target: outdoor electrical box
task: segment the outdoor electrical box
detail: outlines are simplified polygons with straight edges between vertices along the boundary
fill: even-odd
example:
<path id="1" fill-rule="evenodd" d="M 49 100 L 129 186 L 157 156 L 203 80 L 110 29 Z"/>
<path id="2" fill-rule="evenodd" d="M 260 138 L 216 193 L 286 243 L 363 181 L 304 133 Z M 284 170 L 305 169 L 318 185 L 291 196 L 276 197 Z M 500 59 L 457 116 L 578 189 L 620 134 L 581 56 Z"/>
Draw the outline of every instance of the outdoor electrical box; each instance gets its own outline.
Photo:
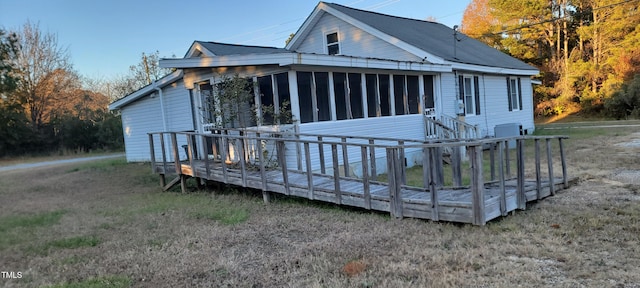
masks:
<path id="1" fill-rule="evenodd" d="M 458 99 L 455 104 L 456 106 L 456 111 L 457 115 L 464 115 L 465 113 L 465 106 L 463 100 L 460 100 Z"/>
<path id="2" fill-rule="evenodd" d="M 494 134 L 496 138 L 511 137 L 516 137 L 521 135 L 522 125 L 519 123 L 507 123 L 503 124 L 497 125 L 494 128 Z M 508 142 L 508 148 L 511 149 L 516 148 L 516 142 L 515 140 L 511 140 L 509 141 Z"/>

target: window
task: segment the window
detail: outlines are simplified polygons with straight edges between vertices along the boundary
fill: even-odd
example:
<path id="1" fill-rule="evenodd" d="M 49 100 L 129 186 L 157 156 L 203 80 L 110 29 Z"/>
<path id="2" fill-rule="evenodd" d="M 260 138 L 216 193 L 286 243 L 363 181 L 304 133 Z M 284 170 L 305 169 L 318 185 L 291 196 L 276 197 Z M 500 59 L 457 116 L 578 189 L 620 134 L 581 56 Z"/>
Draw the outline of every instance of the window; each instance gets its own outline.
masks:
<path id="1" fill-rule="evenodd" d="M 478 76 L 465 76 L 459 75 L 459 92 L 460 94 L 459 99 L 463 101 L 464 105 L 464 115 L 481 115 L 480 100 L 479 81 Z"/>
<path id="2" fill-rule="evenodd" d="M 339 41 L 338 33 L 337 32 L 333 32 L 333 33 L 326 34 L 326 38 L 327 50 L 328 55 L 336 55 L 340 54 Z"/>
<path id="3" fill-rule="evenodd" d="M 380 108 L 381 116 L 391 116 L 391 104 L 390 95 L 391 97 L 390 88 L 390 79 L 389 75 L 383 74 L 379 74 L 378 77 L 379 86 L 379 90 Z"/>
<path id="4" fill-rule="evenodd" d="M 475 111 L 475 98 L 473 94 L 472 83 L 472 78 L 468 77 L 464 77 L 464 95 L 465 111 L 467 115 L 473 115 Z"/>
<path id="5" fill-rule="evenodd" d="M 274 120 L 273 113 L 266 113 L 265 108 L 270 111 L 275 111 L 274 103 L 274 99 L 271 75 L 267 76 L 259 77 L 257 79 L 258 84 L 260 104 L 262 109 L 262 123 L 267 125 L 274 124 Z"/>
<path id="6" fill-rule="evenodd" d="M 346 98 L 348 94 L 347 91 L 348 89 L 346 77 L 346 73 L 342 73 L 334 72 L 333 75 L 334 84 L 334 88 L 336 111 L 337 120 L 342 120 L 347 119 L 347 102 Z"/>
<path id="7" fill-rule="evenodd" d="M 312 94 L 312 72 L 297 72 L 297 78 L 299 101 L 300 115 L 300 119 L 301 123 L 313 122 L 314 118 L 314 114 Z"/>
<path id="8" fill-rule="evenodd" d="M 509 111 L 522 110 L 522 98 L 521 83 L 520 78 L 515 78 L 507 77 L 507 85 L 508 103 Z"/>
<path id="9" fill-rule="evenodd" d="M 405 75 L 393 75 L 393 81 L 394 93 L 393 93 L 395 108 L 395 115 L 405 115 L 405 108 L 406 104 L 405 99 Z"/>
<path id="10" fill-rule="evenodd" d="M 434 93 L 434 87 L 433 76 L 431 75 L 424 75 L 423 78 L 424 82 L 425 104 L 425 108 L 430 109 L 431 109 L 435 108 Z"/>
<path id="11" fill-rule="evenodd" d="M 331 120 L 328 72 L 297 72 L 297 76 L 300 110 L 300 118 L 301 123 L 324 121 Z"/>
<path id="12" fill-rule="evenodd" d="M 292 124 L 291 114 L 290 116 L 291 111 L 290 94 L 289 88 L 288 74 L 287 72 L 274 75 L 275 79 L 278 99 L 276 102 L 278 103 L 277 113 L 284 112 L 290 115 L 281 115 L 279 120 L 281 124 Z"/>
<path id="13" fill-rule="evenodd" d="M 199 87 L 203 109 L 203 122 L 206 124 L 215 122 L 215 116 L 214 114 L 217 108 L 216 102 L 213 96 L 213 89 L 212 85 L 208 82 L 200 84 L 199 83 Z"/>
<path id="14" fill-rule="evenodd" d="M 409 114 L 418 114 L 420 110 L 419 91 L 419 76 L 407 76 L 407 103 L 409 110 L 408 109 Z"/>
<path id="15" fill-rule="evenodd" d="M 326 121 L 331 120 L 330 102 L 329 89 L 328 72 L 314 72 L 315 86 L 317 121 Z"/>
<path id="16" fill-rule="evenodd" d="M 349 87 L 349 103 L 351 115 L 350 119 L 364 118 L 363 103 L 361 80 L 361 74 L 357 73 L 348 73 Z"/>
<path id="17" fill-rule="evenodd" d="M 365 76 L 366 80 L 366 84 L 367 102 L 368 117 L 380 117 L 378 109 L 379 105 L 378 96 L 377 74 L 366 74 Z"/>

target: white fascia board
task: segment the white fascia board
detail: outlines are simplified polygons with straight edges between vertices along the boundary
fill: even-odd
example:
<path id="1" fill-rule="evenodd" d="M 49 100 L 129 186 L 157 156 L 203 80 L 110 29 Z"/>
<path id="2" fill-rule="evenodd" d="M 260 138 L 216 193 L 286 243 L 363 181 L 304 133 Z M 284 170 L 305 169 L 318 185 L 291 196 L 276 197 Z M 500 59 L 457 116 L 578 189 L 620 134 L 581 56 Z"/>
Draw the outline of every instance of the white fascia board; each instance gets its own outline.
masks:
<path id="1" fill-rule="evenodd" d="M 184 58 L 192 58 L 196 51 L 200 51 L 202 54 L 207 56 L 208 57 L 212 57 L 216 56 L 215 54 L 207 49 L 203 46 L 197 41 L 194 41 L 194 42 L 191 46 L 188 51 L 185 55 Z"/>
<path id="2" fill-rule="evenodd" d="M 298 65 L 321 66 L 336 67 L 359 68 L 416 71 L 441 72 L 452 72 L 452 65 L 446 65 L 423 62 L 416 62 L 366 58 L 346 56 L 316 54 L 294 53 L 276 53 L 274 54 L 260 54 L 234 55 L 205 58 L 175 59 L 160 59 L 160 67 L 165 68 L 177 68 L 181 69 L 190 68 L 207 68 L 218 67 L 241 66 L 276 65 L 283 66 Z"/>
<path id="3" fill-rule="evenodd" d="M 417 56 L 418 57 L 434 64 L 445 64 L 445 60 L 442 58 L 400 40 L 393 36 L 382 32 L 335 9 L 331 8 L 322 2 L 318 7 L 346 22 L 357 27 L 370 34 L 397 47 Z"/>
<path id="4" fill-rule="evenodd" d="M 284 62 L 290 61 L 291 55 L 295 55 L 298 53 L 271 53 L 269 54 L 254 54 L 232 55 L 212 57 L 192 58 L 168 59 L 161 59 L 159 62 L 161 68 L 199 68 L 218 67 L 243 66 L 277 64 Z"/>
<path id="5" fill-rule="evenodd" d="M 502 67 L 494 67 L 478 65 L 452 62 L 449 62 L 453 70 L 462 70 L 476 72 L 492 74 L 514 75 L 529 76 L 534 76 L 539 74 L 539 70 L 535 70 L 533 69 L 529 70 L 519 69 L 506 68 Z"/>
<path id="6" fill-rule="evenodd" d="M 437 72 L 451 72 L 452 70 L 451 65 L 444 65 L 425 62 L 397 61 L 395 60 L 377 59 L 346 56 L 327 55 L 319 54 L 303 54 L 299 53 L 294 57 L 292 58 L 293 62 L 289 65 L 300 65 L 323 66 L 353 68 L 360 68 L 394 70 L 414 71 Z"/>
<path id="7" fill-rule="evenodd" d="M 117 110 L 138 99 L 155 92 L 155 87 L 161 88 L 166 86 L 180 79 L 183 75 L 182 70 L 177 70 L 172 73 L 151 84 L 148 85 L 132 93 L 109 104 L 108 109 L 111 110 Z"/>

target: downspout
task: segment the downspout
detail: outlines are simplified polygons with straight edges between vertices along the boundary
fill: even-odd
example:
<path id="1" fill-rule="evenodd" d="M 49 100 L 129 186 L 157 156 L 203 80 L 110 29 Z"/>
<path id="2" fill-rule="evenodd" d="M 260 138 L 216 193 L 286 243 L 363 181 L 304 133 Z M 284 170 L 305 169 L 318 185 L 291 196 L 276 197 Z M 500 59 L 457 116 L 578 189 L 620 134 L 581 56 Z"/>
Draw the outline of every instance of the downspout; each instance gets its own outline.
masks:
<path id="1" fill-rule="evenodd" d="M 163 93 L 161 88 L 157 87 L 157 82 L 155 81 L 154 80 L 153 85 L 155 90 L 158 91 L 158 96 L 160 100 L 160 104 L 162 120 L 163 128 L 163 132 L 167 132 L 167 128 L 166 115 L 165 110 L 163 97 Z"/>
<path id="2" fill-rule="evenodd" d="M 163 93 L 161 88 L 157 87 L 157 83 L 155 80 L 153 83 L 154 90 L 158 91 L 158 96 L 160 100 L 160 104 L 162 120 L 163 131 L 161 132 L 168 132 L 167 130 L 167 126 L 164 103 L 163 97 Z M 163 146 L 166 147 L 171 147 L 168 141 L 169 141 L 168 137 L 165 137 L 164 140 Z M 168 153 L 168 155 L 172 155 L 171 153 Z M 169 157 L 173 158 L 173 156 Z M 165 151 L 162 152 L 165 153 Z"/>

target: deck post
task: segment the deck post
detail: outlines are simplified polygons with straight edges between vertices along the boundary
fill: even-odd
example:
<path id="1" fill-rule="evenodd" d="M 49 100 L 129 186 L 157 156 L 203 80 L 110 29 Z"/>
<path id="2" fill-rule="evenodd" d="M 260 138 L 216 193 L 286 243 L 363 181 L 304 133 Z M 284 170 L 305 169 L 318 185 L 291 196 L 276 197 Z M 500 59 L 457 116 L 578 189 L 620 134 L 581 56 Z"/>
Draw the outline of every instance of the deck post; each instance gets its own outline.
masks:
<path id="1" fill-rule="evenodd" d="M 566 161 L 563 144 L 563 139 L 564 138 L 560 137 L 558 138 L 559 142 L 559 147 L 561 160 L 563 180 L 563 188 L 566 189 L 569 187 L 567 170 Z"/>
<path id="2" fill-rule="evenodd" d="M 310 143 L 308 142 L 304 142 L 304 148 L 305 158 L 306 170 L 308 185 L 308 199 L 314 200 L 314 195 L 313 174 L 310 153 Z"/>
<path id="3" fill-rule="evenodd" d="M 228 184 L 228 178 L 227 161 L 232 161 L 226 157 L 229 157 L 228 142 L 228 138 L 224 136 L 226 135 L 227 131 L 225 129 L 224 134 L 222 132 L 220 135 L 221 147 L 220 151 L 221 155 L 221 165 L 223 176 L 224 182 Z"/>
<path id="4" fill-rule="evenodd" d="M 468 146 L 470 154 L 470 162 L 472 174 L 471 179 L 472 206 L 473 214 L 473 225 L 485 225 L 485 212 L 484 191 L 483 168 L 482 159 L 483 161 L 483 153 L 481 145 Z"/>
<path id="5" fill-rule="evenodd" d="M 555 195 L 555 187 L 554 178 L 553 163 L 551 145 L 551 139 L 547 137 L 546 142 L 547 156 L 549 180 L 549 190 L 551 195 Z"/>
<path id="6" fill-rule="evenodd" d="M 451 164 L 453 181 L 453 185 L 458 187 L 462 186 L 461 160 L 461 147 L 452 147 L 451 158 Z"/>
<path id="7" fill-rule="evenodd" d="M 239 159 L 241 171 L 241 177 L 242 185 L 243 187 L 247 187 L 247 175 L 246 164 L 245 145 L 245 137 L 247 136 L 241 135 L 240 138 L 239 138 L 235 140 L 240 142 L 238 146 L 239 150 L 238 155 L 239 155 Z"/>
<path id="8" fill-rule="evenodd" d="M 320 170 L 321 174 L 326 174 L 326 167 L 324 151 L 323 137 L 321 136 L 319 136 L 317 137 L 318 141 L 319 156 L 320 164 Z"/>
<path id="9" fill-rule="evenodd" d="M 166 146 L 165 148 L 166 142 L 164 136 L 164 132 L 160 132 L 162 133 L 159 133 L 161 144 L 162 155 L 163 167 L 164 174 L 168 173 L 167 172 L 167 159 Z M 166 184 L 166 181 L 165 182 Z"/>
<path id="10" fill-rule="evenodd" d="M 506 140 L 505 142 L 504 149 L 505 155 L 506 173 L 506 178 L 510 178 L 511 176 L 511 166 L 510 155 L 509 140 Z"/>
<path id="11" fill-rule="evenodd" d="M 267 190 L 267 183 L 265 167 L 265 163 L 264 154 L 262 150 L 262 144 L 261 135 L 260 133 L 256 133 L 256 144 L 259 150 L 258 151 L 258 159 L 260 168 L 261 182 L 261 188 L 263 196 L 263 200 L 265 204 L 270 202 L 270 195 L 268 191 Z"/>
<path id="12" fill-rule="evenodd" d="M 187 183 L 188 176 L 184 174 L 180 174 L 180 179 L 181 191 L 183 194 L 187 192 Z"/>
<path id="13" fill-rule="evenodd" d="M 518 209 L 525 210 L 526 208 L 525 182 L 524 163 L 524 138 L 518 138 L 517 141 L 517 188 L 516 192 L 517 202 Z"/>
<path id="14" fill-rule="evenodd" d="M 148 135 L 150 148 L 150 159 L 151 163 L 152 173 L 155 173 L 155 161 L 156 163 L 155 154 L 155 150 L 154 145 L 153 134 L 149 133 Z"/>
<path id="15" fill-rule="evenodd" d="M 370 210 L 371 208 L 371 198 L 370 191 L 369 174 L 368 167 L 369 165 L 367 157 L 367 146 L 361 146 L 361 154 L 362 172 L 363 190 L 364 204 L 364 208 Z"/>
<path id="16" fill-rule="evenodd" d="M 404 145 L 404 141 L 400 140 L 399 142 L 398 140 L 398 146 L 400 147 L 398 153 L 398 158 L 400 162 L 402 168 L 400 176 L 401 176 L 401 180 L 403 185 L 406 185 L 406 168 L 405 170 L 406 164 L 405 166 L 406 161 Z"/>
<path id="17" fill-rule="evenodd" d="M 376 157 L 374 144 L 375 144 L 374 139 L 370 139 L 368 140 L 369 144 L 369 157 L 371 161 L 371 176 L 375 178 L 377 176 Z"/>
<path id="18" fill-rule="evenodd" d="M 340 204 L 342 203 L 340 185 L 340 177 L 338 159 L 337 144 L 331 144 L 332 158 L 332 162 L 334 180 L 335 198 L 335 202 L 336 204 Z"/>
<path id="19" fill-rule="evenodd" d="M 390 214 L 397 219 L 401 219 L 403 216 L 402 210 L 401 187 L 401 169 L 398 157 L 398 148 L 393 148 L 389 147 L 391 148 L 387 148 L 387 158 L 388 176 L 389 190 Z"/>
<path id="20" fill-rule="evenodd" d="M 287 163 L 286 159 L 285 150 L 285 144 L 284 140 L 278 140 L 276 144 L 277 146 L 277 151 L 279 162 L 282 172 L 283 177 L 283 181 L 285 188 L 285 195 L 289 196 L 290 194 L 290 185 L 288 177 Z"/>
<path id="21" fill-rule="evenodd" d="M 437 187 L 441 187 L 440 188 L 444 186 L 444 174 L 443 155 L 443 151 L 442 147 L 437 147 L 436 149 L 431 152 L 435 152 L 433 165 L 436 175 L 436 183 Z"/>
<path id="22" fill-rule="evenodd" d="M 536 182 L 536 197 L 538 200 L 542 198 L 541 191 L 541 166 L 539 139 L 536 138 L 534 141 L 535 147 L 535 162 Z"/>
<path id="23" fill-rule="evenodd" d="M 294 125 L 294 133 L 295 133 L 294 137 L 296 145 L 296 153 L 297 153 L 296 157 L 297 163 L 297 167 L 299 171 L 302 170 L 301 150 L 302 149 L 300 143 L 300 130 L 299 125 Z"/>
<path id="24" fill-rule="evenodd" d="M 431 147 L 423 149 L 427 152 L 423 156 L 423 174 L 424 180 L 422 181 L 427 181 L 427 186 L 431 194 L 431 205 L 432 217 L 431 215 L 433 221 L 439 221 L 439 213 L 438 192 L 436 182 L 436 177 L 437 179 L 435 164 L 436 166 L 436 158 L 437 148 Z"/>
<path id="25" fill-rule="evenodd" d="M 489 146 L 490 162 L 490 176 L 491 181 L 495 181 L 495 155 L 496 143 L 492 142 Z"/>
<path id="26" fill-rule="evenodd" d="M 207 141 L 208 137 L 206 135 L 202 134 L 200 134 L 200 140 L 203 144 L 204 150 L 203 148 L 204 155 L 203 159 L 205 164 L 205 168 L 206 178 L 204 179 L 209 179 L 210 177 L 210 161 L 208 153 Z"/>
<path id="27" fill-rule="evenodd" d="M 350 175 L 350 170 L 348 158 L 348 152 L 347 141 L 346 137 L 343 137 L 341 138 L 342 146 L 343 166 L 344 174 L 345 177 L 349 177 Z"/>
<path id="28" fill-rule="evenodd" d="M 190 168 L 192 169 L 193 176 L 196 176 L 195 173 L 196 172 L 194 168 L 193 170 L 194 164 L 193 166 L 194 150 L 194 146 L 192 134 L 185 134 L 185 135 L 187 139 L 187 156 Z"/>
<path id="29" fill-rule="evenodd" d="M 497 150 L 498 154 L 498 162 L 499 160 L 498 169 L 499 180 L 500 198 L 500 209 L 502 217 L 507 215 L 506 192 L 505 184 L 504 163 L 504 158 L 503 153 L 505 152 L 504 148 L 505 142 L 503 141 L 499 141 Z"/>
<path id="30" fill-rule="evenodd" d="M 181 175 L 182 175 L 180 159 L 179 158 L 179 153 L 177 145 L 177 137 L 175 132 L 171 132 L 171 138 L 173 154 L 176 173 L 176 174 Z"/>

